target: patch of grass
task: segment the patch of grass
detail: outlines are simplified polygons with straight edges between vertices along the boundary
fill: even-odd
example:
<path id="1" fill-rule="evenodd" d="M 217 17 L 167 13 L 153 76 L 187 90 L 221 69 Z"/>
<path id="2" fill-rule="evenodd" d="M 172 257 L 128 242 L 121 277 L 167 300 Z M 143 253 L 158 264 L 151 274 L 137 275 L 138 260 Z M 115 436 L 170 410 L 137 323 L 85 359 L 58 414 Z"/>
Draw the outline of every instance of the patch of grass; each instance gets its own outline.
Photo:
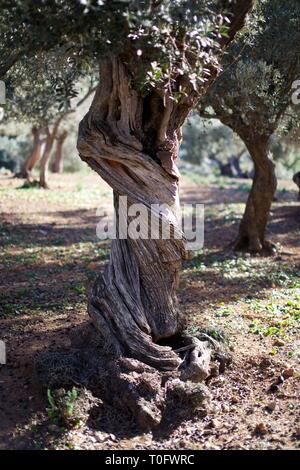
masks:
<path id="1" fill-rule="evenodd" d="M 284 336 L 295 328 L 299 328 L 300 318 L 300 307 L 299 296 L 297 293 L 294 299 L 285 302 L 281 304 L 271 302 L 264 304 L 261 302 L 256 301 L 252 307 L 256 313 L 264 313 L 263 319 L 254 319 L 250 325 L 250 332 L 254 334 L 259 334 L 263 336 Z"/>
<path id="2" fill-rule="evenodd" d="M 21 187 L 17 188 L 18 190 L 21 189 L 27 189 L 40 188 L 39 181 L 33 180 L 35 181 L 25 181 Z"/>
<path id="3" fill-rule="evenodd" d="M 287 265 L 282 264 L 277 271 L 275 270 L 276 271 L 270 273 L 270 280 L 274 285 L 278 286 L 282 286 L 292 288 L 300 288 L 300 271 L 298 268 Z"/>
<path id="4" fill-rule="evenodd" d="M 80 284 L 76 285 L 75 285 L 71 287 L 73 291 L 74 291 L 79 294 L 81 294 L 81 295 L 86 293 L 86 289 L 84 285 Z"/>
<path id="5" fill-rule="evenodd" d="M 184 331 L 185 334 L 189 335 L 194 336 L 198 334 L 204 333 L 216 340 L 219 341 L 223 342 L 227 342 L 227 338 L 225 336 L 224 332 L 217 328 L 208 328 L 210 329 L 200 327 L 195 325 L 188 325 Z"/>
<path id="6" fill-rule="evenodd" d="M 74 426 L 78 425 L 80 421 L 78 417 L 74 416 L 75 412 L 75 405 L 78 398 L 78 391 L 74 386 L 71 390 L 67 391 L 65 389 L 61 389 L 53 391 L 49 389 L 47 391 L 47 396 L 49 407 L 47 408 L 47 412 L 49 417 L 54 424 L 66 424 L 69 426 Z"/>
<path id="7" fill-rule="evenodd" d="M 218 304 L 215 309 L 215 316 L 218 317 L 227 317 L 232 313 L 231 308 L 227 303 L 227 305 L 223 302 L 219 304 Z"/>
<path id="8" fill-rule="evenodd" d="M 107 203 L 111 200 L 111 191 L 108 189 L 94 187 L 90 188 L 80 183 L 77 184 L 76 191 L 65 189 L 50 189 L 46 191 L 42 190 L 34 185 L 28 184 L 30 185 L 23 186 L 17 189 L 10 188 L 0 188 L 0 193 L 2 198 L 13 199 L 17 201 L 32 202 L 39 200 L 39 202 L 45 202 L 51 204 L 64 203 L 73 207 L 74 208 L 85 208 L 83 209 L 94 207 L 95 209 L 104 202 Z"/>
<path id="9" fill-rule="evenodd" d="M 262 321 L 258 319 L 254 319 L 252 323 L 250 325 L 250 332 L 254 334 L 259 334 L 263 336 L 284 336 L 284 331 L 283 327 L 287 325 L 286 321 L 279 321 L 272 325 L 274 326 L 269 325 L 265 326 L 266 325 L 263 325 Z"/>

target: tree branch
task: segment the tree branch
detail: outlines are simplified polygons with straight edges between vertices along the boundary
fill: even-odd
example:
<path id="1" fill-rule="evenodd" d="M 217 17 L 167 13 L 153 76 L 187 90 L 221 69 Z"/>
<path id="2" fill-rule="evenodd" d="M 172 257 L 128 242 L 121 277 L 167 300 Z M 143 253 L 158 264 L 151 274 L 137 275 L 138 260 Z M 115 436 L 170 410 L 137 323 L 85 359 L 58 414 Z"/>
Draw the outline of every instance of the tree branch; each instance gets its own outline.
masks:
<path id="1" fill-rule="evenodd" d="M 235 4 L 232 8 L 232 14 L 230 20 L 230 24 L 228 34 L 227 36 L 223 36 L 220 43 L 222 49 L 226 48 L 228 44 L 232 42 L 237 32 L 241 30 L 244 24 L 246 16 L 252 9 L 256 1 L 257 0 L 236 0 Z"/>

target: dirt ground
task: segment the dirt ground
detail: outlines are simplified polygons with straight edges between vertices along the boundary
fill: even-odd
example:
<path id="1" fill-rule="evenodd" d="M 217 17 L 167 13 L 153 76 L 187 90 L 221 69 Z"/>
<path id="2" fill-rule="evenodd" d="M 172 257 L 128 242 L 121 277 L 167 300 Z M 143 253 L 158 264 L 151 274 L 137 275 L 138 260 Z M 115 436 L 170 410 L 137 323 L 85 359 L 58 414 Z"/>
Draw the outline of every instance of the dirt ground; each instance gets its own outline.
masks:
<path id="1" fill-rule="evenodd" d="M 86 320 L 86 288 L 104 267 L 109 255 L 109 244 L 96 238 L 97 210 L 112 213 L 112 192 L 94 173 L 83 174 L 51 175 L 51 190 L 19 189 L 23 181 L 0 175 L 0 319 L 0 340 L 5 341 L 7 349 L 7 365 L 0 365 L 0 449 L 286 449 L 300 449 L 300 241 L 300 206 L 292 183 L 280 181 L 277 200 L 273 205 L 268 231 L 271 239 L 278 243 L 279 251 L 273 258 L 255 257 L 233 254 L 229 245 L 236 235 L 239 221 L 250 184 L 248 180 L 201 178 L 193 174 L 184 174 L 181 191 L 182 202 L 205 203 L 205 246 L 183 267 L 179 297 L 189 331 L 206 330 L 214 337 L 228 343 L 234 360 L 224 374 L 210 380 L 211 400 L 205 413 L 199 413 L 190 419 L 177 419 L 163 424 L 152 432 L 141 434 L 127 415 L 122 416 L 106 404 L 98 401 L 87 421 L 70 430 L 54 423 L 48 411 L 47 392 L 38 388 L 32 372 L 32 357 L 37 352 L 69 345 L 69 332 Z"/>

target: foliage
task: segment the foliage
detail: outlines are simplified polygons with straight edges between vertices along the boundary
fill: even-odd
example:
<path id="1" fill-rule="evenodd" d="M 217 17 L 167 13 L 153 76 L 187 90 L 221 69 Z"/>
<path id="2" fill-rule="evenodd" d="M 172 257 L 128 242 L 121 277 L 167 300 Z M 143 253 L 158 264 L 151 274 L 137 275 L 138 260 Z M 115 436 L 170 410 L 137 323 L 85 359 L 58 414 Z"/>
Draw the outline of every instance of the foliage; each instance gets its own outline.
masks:
<path id="1" fill-rule="evenodd" d="M 26 62 L 21 61 L 10 69 L 6 79 L 7 95 L 7 102 L 5 112 L 5 119 L 4 124 L 12 120 L 24 122 L 28 122 L 40 128 L 52 124 L 59 116 L 68 114 L 74 106 L 74 99 L 78 101 L 78 95 L 86 93 L 87 89 L 94 82 L 94 77 L 92 73 L 88 74 L 84 80 L 82 75 L 77 69 L 70 65 L 64 68 L 57 68 L 55 55 L 43 53 L 38 59 L 36 56 L 26 59 Z"/>
<path id="2" fill-rule="evenodd" d="M 225 126 L 217 120 L 209 120 L 201 118 L 198 114 L 194 113 L 188 120 L 183 129 L 183 140 L 181 148 L 181 157 L 185 160 L 196 164 L 200 164 L 206 159 L 217 160 L 223 163 L 227 162 L 232 155 L 242 155 L 247 153 L 247 152 L 243 143 L 233 132 L 229 127 Z"/>
<path id="3" fill-rule="evenodd" d="M 76 401 L 78 397 L 78 391 L 74 386 L 71 390 L 67 391 L 63 389 L 52 391 L 49 388 L 47 391 L 47 396 L 49 407 L 47 410 L 49 418 L 54 422 L 52 423 L 58 424 L 61 422 L 65 424 L 77 424 L 77 421 L 74 417 L 74 410 Z"/>
<path id="4" fill-rule="evenodd" d="M 165 0 L 161 1 L 147 0 L 33 0 L 15 0 L 12 6 L 10 1 L 4 1 L 0 17 L 0 42 L 1 46 L 0 77 L 4 76 L 13 64 L 18 64 L 23 61 L 24 70 L 30 70 L 39 60 L 45 65 L 49 52 L 55 59 L 53 65 L 56 71 L 71 67 L 84 73 L 96 64 L 106 55 L 114 53 L 121 56 L 131 72 L 135 84 L 147 90 L 152 87 L 160 88 L 169 93 L 176 99 L 185 94 L 187 88 L 197 90 L 201 88 L 207 77 L 218 68 L 217 54 L 222 38 L 228 34 L 228 14 L 236 2 L 232 0 L 204 0 L 195 2 L 191 0 Z M 58 86 L 54 79 L 52 87 Z"/>
<path id="5" fill-rule="evenodd" d="M 196 2 L 192 0 L 47 0 L 3 0 L 0 15 L 0 77 L 5 79 L 8 97 L 6 112 L 6 124 L 10 119 L 29 122 L 40 127 L 52 124 L 61 113 L 67 113 L 71 110 L 73 100 L 79 94 L 75 84 L 93 73 L 101 60 L 112 53 L 120 56 L 131 77 L 131 84 L 145 94 L 150 94 L 155 88 L 160 95 L 167 96 L 176 101 L 198 97 L 208 79 L 219 70 L 218 58 L 220 49 L 228 39 L 230 32 L 230 15 L 239 3 L 249 8 L 252 0 L 202 0 Z"/>
<path id="6" fill-rule="evenodd" d="M 300 3 L 296 0 L 289 0 L 285 2 L 278 0 L 263 0 L 258 2 L 249 22 L 248 30 L 235 41 L 224 60 L 224 70 L 210 90 L 209 94 L 205 97 L 201 106 L 202 115 L 212 114 L 239 133 L 248 128 L 259 135 L 271 136 L 278 126 L 280 120 L 291 102 L 291 96 L 293 91 L 292 84 L 300 76 L 300 54 L 298 46 L 300 39 Z"/>
<path id="7" fill-rule="evenodd" d="M 2 166 L 6 167 L 5 162 L 9 163 L 10 171 L 19 171 L 21 162 L 30 151 L 30 145 L 27 138 L 26 134 L 21 134 L 18 136 L 0 136 L 0 169 Z"/>
<path id="8" fill-rule="evenodd" d="M 215 162 L 220 162 L 224 164 L 229 161 L 231 155 L 240 156 L 240 162 L 242 170 L 251 174 L 253 166 L 250 161 L 248 152 L 242 140 L 229 127 L 224 125 L 218 119 L 209 119 L 201 118 L 199 114 L 193 113 L 188 119 L 183 128 L 183 141 L 180 150 L 180 156 L 184 161 L 199 165 L 199 171 L 203 173 L 211 174 L 218 171 L 218 167 Z M 299 170 L 300 160 L 300 142 L 297 127 L 293 127 L 293 129 L 284 136 L 284 121 L 273 135 L 270 144 L 273 157 L 276 162 L 276 173 L 279 178 L 291 178 L 294 173 Z"/>
<path id="9" fill-rule="evenodd" d="M 62 116 L 63 120 L 60 124 L 60 132 L 66 131 L 68 136 L 63 149 L 66 171 L 73 171 L 85 167 L 77 157 L 76 144 L 76 138 L 78 126 L 90 103 L 89 94 L 94 88 L 95 76 L 91 74 L 84 78 L 77 75 L 74 70 L 68 71 L 57 79 L 57 83 L 66 81 L 66 87 L 63 91 L 53 92 L 51 80 L 45 80 L 44 74 L 36 72 L 37 79 L 34 81 L 28 77 L 23 80 L 13 76 L 14 66 L 10 73 L 12 90 L 8 98 L 4 118 L 0 127 L 0 148 L 7 153 L 14 166 L 16 171 L 20 171 L 20 165 L 26 158 L 30 151 L 31 132 L 32 126 L 41 128 L 49 126 Z M 72 82 L 73 78 L 78 81 Z"/>
<path id="10" fill-rule="evenodd" d="M 279 174 L 286 176 L 292 177 L 295 172 L 299 171 L 300 165 L 300 141 L 298 136 L 293 136 L 293 131 L 286 135 L 275 135 L 271 142 L 271 146 L 274 159 L 276 162 Z"/>

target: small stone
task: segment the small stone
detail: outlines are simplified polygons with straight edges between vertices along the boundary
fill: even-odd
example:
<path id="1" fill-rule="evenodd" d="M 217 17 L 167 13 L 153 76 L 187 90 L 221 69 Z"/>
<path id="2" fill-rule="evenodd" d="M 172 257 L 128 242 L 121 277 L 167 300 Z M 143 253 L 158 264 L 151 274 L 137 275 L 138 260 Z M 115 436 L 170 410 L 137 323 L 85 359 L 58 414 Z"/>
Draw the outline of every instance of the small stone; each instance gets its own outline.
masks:
<path id="1" fill-rule="evenodd" d="M 263 358 L 259 365 L 260 368 L 262 369 L 266 369 L 270 367 L 271 365 L 272 367 L 272 363 L 271 359 L 267 358 Z"/>
<path id="2" fill-rule="evenodd" d="M 215 364 L 211 366 L 210 373 L 210 377 L 218 377 L 219 375 L 219 366 Z"/>
<path id="3" fill-rule="evenodd" d="M 255 428 L 254 433 L 258 435 L 263 435 L 267 434 L 268 430 L 266 425 L 265 424 L 265 423 L 260 422 L 262 423 L 257 424 Z"/>
<path id="4" fill-rule="evenodd" d="M 284 379 L 286 379 L 290 378 L 294 376 L 295 370 L 292 368 L 287 368 L 282 371 L 282 375 Z"/>
<path id="5" fill-rule="evenodd" d="M 227 404 L 223 404 L 221 405 L 222 411 L 226 413 L 230 411 L 230 408 Z"/>
<path id="6" fill-rule="evenodd" d="M 235 404 L 239 403 L 240 400 L 239 399 L 237 396 L 232 396 L 231 401 L 234 405 Z"/>
<path id="7" fill-rule="evenodd" d="M 273 346 L 276 346 L 281 347 L 285 345 L 285 341 L 281 340 L 283 339 L 277 338 L 276 338 L 273 343 Z"/>
<path id="8" fill-rule="evenodd" d="M 279 391 L 279 387 L 278 383 L 272 383 L 274 384 L 270 384 L 272 385 L 270 386 L 268 391 L 271 393 L 275 393 Z"/>
<path id="9" fill-rule="evenodd" d="M 210 420 L 212 421 L 209 421 L 205 427 L 205 429 L 211 429 L 216 427 L 216 421 L 214 420 Z"/>
<path id="10" fill-rule="evenodd" d="M 105 433 L 97 432 L 96 431 L 95 435 L 97 442 L 102 442 L 100 443 L 107 441 L 109 437 L 109 435 Z"/>
<path id="11" fill-rule="evenodd" d="M 276 406 L 276 402 L 269 402 L 266 406 L 267 411 L 272 412 L 275 410 Z"/>

